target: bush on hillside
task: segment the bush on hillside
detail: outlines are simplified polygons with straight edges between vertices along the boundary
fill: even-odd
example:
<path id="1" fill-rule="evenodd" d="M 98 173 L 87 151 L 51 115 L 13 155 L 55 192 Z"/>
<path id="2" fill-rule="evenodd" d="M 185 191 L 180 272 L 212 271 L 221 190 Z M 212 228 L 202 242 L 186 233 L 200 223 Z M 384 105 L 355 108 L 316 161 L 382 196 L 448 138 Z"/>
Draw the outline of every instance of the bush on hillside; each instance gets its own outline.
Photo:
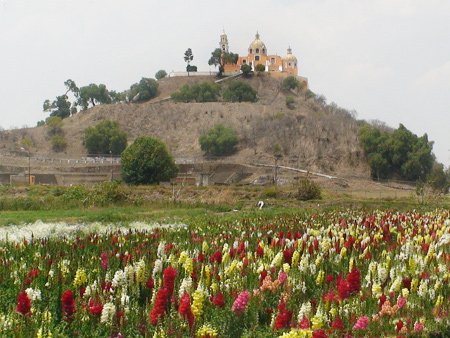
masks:
<path id="1" fill-rule="evenodd" d="M 136 83 L 131 86 L 128 92 L 128 101 L 133 102 L 141 102 L 149 100 L 157 96 L 158 90 L 158 84 L 156 80 L 148 78 L 142 78 L 139 83 Z"/>
<path id="2" fill-rule="evenodd" d="M 199 141 L 201 148 L 207 155 L 220 156 L 225 156 L 230 155 L 236 151 L 236 146 L 238 143 L 238 137 L 236 132 L 232 128 L 228 128 L 220 124 L 216 125 L 205 134 L 199 137 Z"/>
<path id="3" fill-rule="evenodd" d="M 177 102 L 216 102 L 218 98 L 220 92 L 220 88 L 217 84 L 209 82 L 203 82 L 198 84 L 188 85 L 184 85 L 180 90 L 176 92 L 171 95 L 172 99 Z"/>
<path id="4" fill-rule="evenodd" d="M 176 176 L 178 169 L 173 158 L 167 149 L 164 143 L 157 139 L 150 137 L 139 137 L 130 146 L 126 148 L 121 157 L 121 162 L 122 178 L 126 183 L 135 185 L 140 184 L 149 184 L 158 183 L 162 181 L 167 181 Z"/>
<path id="5" fill-rule="evenodd" d="M 300 87 L 300 83 L 298 79 L 295 77 L 293 76 L 289 76 L 285 78 L 282 83 L 282 88 L 285 90 L 294 90 Z"/>
<path id="6" fill-rule="evenodd" d="M 242 72 L 244 77 L 249 77 L 251 74 L 252 70 L 251 66 L 247 64 L 243 64 L 241 67 L 241 72 Z"/>
<path id="7" fill-rule="evenodd" d="M 53 151 L 57 152 L 61 152 L 65 150 L 67 147 L 67 142 L 63 134 L 59 134 L 51 137 L 51 142 Z"/>
<path id="8" fill-rule="evenodd" d="M 167 76 L 167 72 L 164 70 L 159 70 L 155 75 L 156 80 L 159 80 L 166 77 Z"/>
<path id="9" fill-rule="evenodd" d="M 321 199 L 321 189 L 319 185 L 315 182 L 307 178 L 304 178 L 299 181 L 298 186 L 297 195 L 297 199 L 304 201 L 317 199 Z"/>
<path id="10" fill-rule="evenodd" d="M 120 155 L 127 145 L 127 134 L 121 130 L 117 122 L 108 120 L 105 120 L 93 127 L 88 127 L 84 132 L 83 144 L 89 154 L 107 154 Z"/>
<path id="11" fill-rule="evenodd" d="M 244 82 L 240 81 L 232 81 L 227 88 L 223 94 L 224 101 L 233 102 L 256 102 L 257 98 L 257 92 L 248 84 Z"/>
<path id="12" fill-rule="evenodd" d="M 259 75 L 265 71 L 265 66 L 262 64 L 257 64 L 255 68 L 255 69 L 258 74 Z"/>

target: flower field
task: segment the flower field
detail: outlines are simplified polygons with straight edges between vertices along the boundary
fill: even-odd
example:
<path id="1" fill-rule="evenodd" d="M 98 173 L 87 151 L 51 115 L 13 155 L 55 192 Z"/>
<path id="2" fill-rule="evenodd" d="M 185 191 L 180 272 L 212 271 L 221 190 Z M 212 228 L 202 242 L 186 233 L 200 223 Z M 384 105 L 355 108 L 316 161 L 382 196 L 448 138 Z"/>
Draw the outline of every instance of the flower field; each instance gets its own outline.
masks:
<path id="1" fill-rule="evenodd" d="M 64 238 L 34 238 L 18 241 L 3 241 L 0 245 L 0 337 L 316 337 L 373 337 L 448 336 L 450 329 L 450 212 L 442 209 L 427 213 L 374 211 L 370 214 L 352 210 L 342 210 L 305 215 L 270 218 L 239 219 L 228 223 L 205 221 L 183 227 L 125 230 L 86 234 Z"/>

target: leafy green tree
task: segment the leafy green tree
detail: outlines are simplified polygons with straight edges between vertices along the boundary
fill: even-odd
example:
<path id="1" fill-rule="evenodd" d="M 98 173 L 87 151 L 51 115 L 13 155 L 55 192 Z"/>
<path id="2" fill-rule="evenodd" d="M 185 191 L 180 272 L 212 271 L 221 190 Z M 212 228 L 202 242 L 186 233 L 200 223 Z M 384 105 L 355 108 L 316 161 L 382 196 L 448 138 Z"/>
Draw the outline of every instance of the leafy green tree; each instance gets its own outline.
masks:
<path id="1" fill-rule="evenodd" d="M 197 66 L 189 65 L 186 67 L 186 69 L 188 73 L 191 72 L 197 72 Z"/>
<path id="2" fill-rule="evenodd" d="M 109 90 L 109 95 L 111 99 L 111 103 L 116 103 L 125 102 L 127 99 L 127 91 L 122 92 L 110 91 Z"/>
<path id="3" fill-rule="evenodd" d="M 450 187 L 450 177 L 447 176 L 444 170 L 444 168 L 443 164 L 439 163 L 436 162 L 433 166 L 433 167 L 427 179 L 428 184 L 430 185 L 434 192 L 443 193 L 447 193 Z"/>
<path id="4" fill-rule="evenodd" d="M 221 124 L 216 125 L 205 134 L 201 135 L 199 141 L 201 148 L 207 155 L 220 156 L 225 156 L 230 155 L 236 151 L 236 146 L 239 142 L 237 134 L 232 128 L 228 128 Z"/>
<path id="5" fill-rule="evenodd" d="M 173 158 L 167 149 L 164 143 L 157 139 L 150 137 L 138 137 L 134 143 L 126 148 L 121 157 L 121 163 L 122 177 L 125 182 L 129 184 L 149 184 L 158 183 L 162 181 L 166 181 L 176 176 L 178 169 Z"/>
<path id="6" fill-rule="evenodd" d="M 171 95 L 172 99 L 177 102 L 193 102 L 191 101 L 200 102 L 216 102 L 220 92 L 220 88 L 218 84 L 208 82 L 204 82 L 199 84 L 187 85 L 182 86 L 179 91 L 176 92 Z"/>
<path id="7" fill-rule="evenodd" d="M 127 146 L 127 134 L 121 130 L 117 122 L 108 120 L 105 120 L 93 127 L 88 127 L 84 132 L 83 144 L 86 148 L 89 154 L 109 154 L 120 155 Z"/>
<path id="8" fill-rule="evenodd" d="M 53 135 L 51 138 L 51 142 L 53 151 L 57 152 L 61 152 L 65 150 L 67 146 L 67 142 L 64 135 L 62 134 L 56 134 L 58 135 Z"/>
<path id="9" fill-rule="evenodd" d="M 257 92 L 248 84 L 244 82 L 240 81 L 232 81 L 227 88 L 223 94 L 224 101 L 233 102 L 256 102 L 257 98 Z"/>
<path id="10" fill-rule="evenodd" d="M 82 87 L 79 90 L 78 104 L 85 110 L 89 107 L 89 103 L 90 105 L 95 106 L 98 104 L 108 104 L 112 102 L 109 92 L 104 84 L 96 85 L 98 84 L 90 84 L 90 85 Z"/>
<path id="11" fill-rule="evenodd" d="M 209 66 L 214 65 L 215 67 L 219 66 L 219 71 L 218 76 L 221 76 L 223 73 L 225 64 L 236 64 L 238 60 L 239 56 L 240 55 L 230 52 L 227 53 L 222 51 L 220 48 L 216 48 L 211 54 L 211 56 L 208 62 Z"/>
<path id="12" fill-rule="evenodd" d="M 48 129 L 47 134 L 50 136 L 61 134 L 63 133 L 62 126 L 63 128 L 63 121 L 61 117 L 57 116 L 51 116 L 47 118 L 45 122 Z"/>
<path id="13" fill-rule="evenodd" d="M 160 71 L 156 72 L 155 76 L 156 80 L 159 80 L 166 77 L 167 76 L 167 72 L 164 70 L 158 70 Z"/>
<path id="14" fill-rule="evenodd" d="M 296 77 L 292 76 L 288 76 L 283 80 L 282 85 L 283 90 L 287 90 L 286 91 L 290 90 L 294 90 L 298 88 L 299 88 L 300 84 L 299 80 Z"/>
<path id="15" fill-rule="evenodd" d="M 68 101 L 68 96 L 64 94 L 65 95 L 57 96 L 56 98 L 51 104 L 49 100 L 45 100 L 44 104 L 43 105 L 43 111 L 48 112 L 50 112 L 50 116 L 55 116 L 59 117 L 63 119 L 69 117 L 71 113 L 71 104 L 69 100 Z"/>
<path id="16" fill-rule="evenodd" d="M 148 78 L 142 78 L 139 83 L 136 83 L 131 86 L 128 92 L 128 101 L 133 102 L 140 102 L 147 101 L 157 96 L 158 90 L 158 83 L 156 80 Z"/>
<path id="17" fill-rule="evenodd" d="M 252 71 L 252 70 L 251 66 L 247 64 L 243 64 L 241 67 L 241 72 L 242 72 L 244 77 L 249 77 Z"/>
<path id="18" fill-rule="evenodd" d="M 265 66 L 262 64 L 257 64 L 255 68 L 255 71 L 256 69 L 258 75 L 262 74 L 265 70 Z"/>
<path id="19" fill-rule="evenodd" d="M 187 70 L 189 77 L 190 67 L 190 63 L 193 59 L 194 57 L 191 48 L 189 48 L 185 51 L 184 56 L 184 60 L 187 64 L 186 70 Z"/>

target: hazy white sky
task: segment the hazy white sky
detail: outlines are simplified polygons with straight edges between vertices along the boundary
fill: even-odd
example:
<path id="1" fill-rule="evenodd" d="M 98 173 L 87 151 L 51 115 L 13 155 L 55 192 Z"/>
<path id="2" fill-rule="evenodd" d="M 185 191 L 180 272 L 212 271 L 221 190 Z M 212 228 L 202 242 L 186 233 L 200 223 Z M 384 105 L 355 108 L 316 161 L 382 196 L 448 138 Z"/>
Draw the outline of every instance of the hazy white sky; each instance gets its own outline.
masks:
<path id="1" fill-rule="evenodd" d="M 434 151 L 439 161 L 450 164 L 450 0 L 230 0 L 226 1 L 146 0 L 0 0 L 0 124 L 3 128 L 33 126 L 48 115 L 42 112 L 42 102 L 64 92 L 64 81 L 71 78 L 80 86 L 92 83 L 105 83 L 109 89 L 124 90 L 142 77 L 153 77 L 157 70 L 182 70 L 186 67 L 182 56 L 187 48 L 193 48 L 194 64 L 201 70 L 209 70 L 207 63 L 211 51 L 218 46 L 219 36 L 223 28 L 228 35 L 231 51 L 244 55 L 257 29 L 271 54 L 284 55 L 289 44 L 299 60 L 300 75 L 308 77 L 311 89 L 343 107 L 357 110 L 359 119 L 380 119 L 395 128 L 400 122 L 417 134 L 428 133 L 430 139 L 435 141 Z"/>

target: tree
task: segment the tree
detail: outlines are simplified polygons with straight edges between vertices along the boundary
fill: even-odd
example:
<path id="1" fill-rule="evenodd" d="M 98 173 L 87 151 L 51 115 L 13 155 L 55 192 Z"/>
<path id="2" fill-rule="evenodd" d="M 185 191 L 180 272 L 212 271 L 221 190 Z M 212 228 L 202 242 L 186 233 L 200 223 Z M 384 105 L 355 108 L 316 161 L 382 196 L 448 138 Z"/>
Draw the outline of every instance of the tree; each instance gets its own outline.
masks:
<path id="1" fill-rule="evenodd" d="M 122 177 L 127 184 L 149 184 L 158 183 L 162 181 L 166 181 L 176 176 L 178 170 L 173 158 L 167 149 L 164 143 L 157 139 L 150 137 L 140 137 L 135 140 L 133 144 L 126 148 L 121 157 L 121 163 Z"/>
<path id="2" fill-rule="evenodd" d="M 300 87 L 300 83 L 296 77 L 292 76 L 288 76 L 283 80 L 282 85 L 283 90 L 287 90 L 286 91 L 290 90 L 294 90 Z"/>
<path id="3" fill-rule="evenodd" d="M 63 122 L 61 117 L 57 116 L 51 116 L 47 118 L 45 122 L 48 128 L 47 134 L 50 136 L 61 134 L 63 133 L 62 126 L 63 126 Z"/>
<path id="4" fill-rule="evenodd" d="M 257 64 L 255 68 L 255 71 L 256 69 L 258 75 L 262 74 L 265 70 L 265 66 L 262 64 Z"/>
<path id="5" fill-rule="evenodd" d="M 223 94 L 224 101 L 233 102 L 255 102 L 257 99 L 257 92 L 248 84 L 241 81 L 232 81 L 228 87 Z"/>
<path id="6" fill-rule="evenodd" d="M 207 155 L 220 156 L 225 156 L 230 155 L 236 151 L 236 146 L 238 143 L 238 137 L 236 132 L 232 128 L 228 128 L 221 124 L 216 125 L 205 134 L 200 136 L 199 141 L 201 148 Z"/>
<path id="7" fill-rule="evenodd" d="M 121 130 L 117 122 L 108 120 L 105 120 L 93 127 L 88 127 L 84 132 L 83 144 L 86 148 L 89 154 L 109 154 L 120 155 L 127 146 L 127 134 Z"/>
<path id="8" fill-rule="evenodd" d="M 51 142 L 53 151 L 57 152 L 61 152 L 65 150 L 67 146 L 67 142 L 63 134 L 58 134 L 51 137 Z"/>
<path id="9" fill-rule="evenodd" d="M 193 102 L 191 101 L 200 102 L 216 102 L 219 95 L 220 89 L 219 85 L 214 83 L 204 82 L 199 84 L 187 85 L 182 86 L 179 91 L 175 92 L 171 95 L 172 99 L 177 102 Z"/>
<path id="10" fill-rule="evenodd" d="M 66 94 L 63 95 L 55 97 L 57 98 L 52 102 L 51 104 L 49 100 L 45 100 L 44 104 L 43 105 L 43 111 L 48 112 L 50 112 L 50 116 L 55 116 L 59 117 L 63 119 L 69 117 L 71 113 L 71 104 Z"/>
<path id="11" fill-rule="evenodd" d="M 167 76 L 167 72 L 164 70 L 158 70 L 160 71 L 156 72 L 155 76 L 156 80 L 159 80 L 166 77 Z"/>
<path id="12" fill-rule="evenodd" d="M 252 71 L 252 70 L 251 66 L 247 64 L 243 64 L 241 67 L 241 72 L 242 72 L 244 77 L 249 77 Z"/>
<path id="13" fill-rule="evenodd" d="M 79 90 L 78 104 L 85 110 L 89 107 L 89 104 L 96 107 L 96 104 L 108 104 L 112 102 L 109 92 L 104 84 L 96 85 L 98 84 L 90 84 L 90 85 L 82 87 Z"/>
<path id="14" fill-rule="evenodd" d="M 218 76 L 220 77 L 224 71 L 224 68 L 225 64 L 236 64 L 239 58 L 239 55 L 234 53 L 230 52 L 227 53 L 222 51 L 220 48 L 216 48 L 211 54 L 211 56 L 208 62 L 209 66 L 214 65 L 215 67 L 219 66 L 219 71 Z"/>
<path id="15" fill-rule="evenodd" d="M 131 86 L 128 92 L 128 101 L 133 102 L 141 102 L 149 100 L 157 96 L 158 90 L 158 83 L 156 80 L 148 78 L 142 78 L 139 83 L 136 83 Z"/>
<path id="16" fill-rule="evenodd" d="M 427 182 L 431 187 L 434 192 L 440 193 L 444 193 L 444 194 L 448 192 L 450 185 L 450 177 L 447 176 L 444 170 L 444 168 L 443 164 L 435 162 L 431 171 L 427 179 Z"/>
<path id="17" fill-rule="evenodd" d="M 187 68 L 188 76 L 189 76 L 190 67 L 190 63 L 193 59 L 194 56 L 193 55 L 191 48 L 189 48 L 185 51 L 184 56 L 184 60 L 187 64 Z"/>

